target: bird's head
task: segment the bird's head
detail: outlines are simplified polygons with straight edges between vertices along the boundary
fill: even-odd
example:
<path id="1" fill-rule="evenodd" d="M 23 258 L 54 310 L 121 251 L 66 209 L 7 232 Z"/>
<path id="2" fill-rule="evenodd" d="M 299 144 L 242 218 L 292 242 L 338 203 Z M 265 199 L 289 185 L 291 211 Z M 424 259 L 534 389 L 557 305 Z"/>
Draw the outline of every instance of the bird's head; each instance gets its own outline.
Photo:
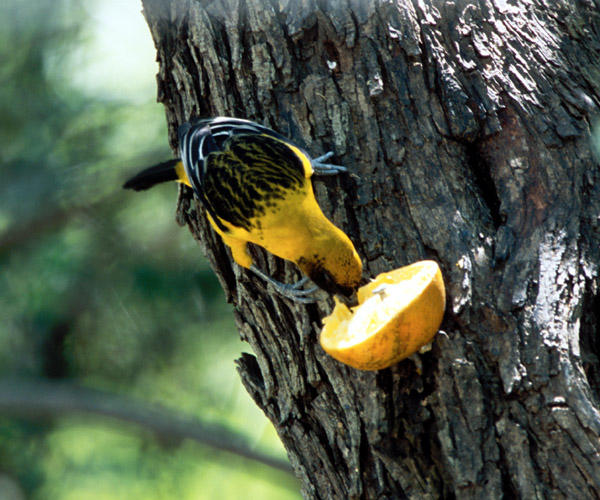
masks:
<path id="1" fill-rule="evenodd" d="M 331 294 L 339 297 L 341 301 L 350 306 L 357 305 L 356 292 L 361 282 L 362 272 L 362 263 L 350 239 L 338 228 L 334 237 L 318 248 L 313 248 L 309 254 L 302 257 L 297 261 L 298 267 L 316 284 L 322 289 Z"/>

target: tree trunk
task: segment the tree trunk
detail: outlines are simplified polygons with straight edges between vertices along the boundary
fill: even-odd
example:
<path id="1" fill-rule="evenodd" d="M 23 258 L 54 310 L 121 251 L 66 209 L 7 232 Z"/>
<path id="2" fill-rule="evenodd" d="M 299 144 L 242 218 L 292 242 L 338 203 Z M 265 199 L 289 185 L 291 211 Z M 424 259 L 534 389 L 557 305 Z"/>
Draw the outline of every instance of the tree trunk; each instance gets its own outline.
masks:
<path id="1" fill-rule="evenodd" d="M 159 54 L 158 96 L 166 108 L 172 146 L 176 146 L 176 125 L 193 116 L 230 115 L 254 119 L 296 140 L 315 156 L 333 149 L 336 162 L 347 166 L 352 174 L 313 182 L 323 211 L 350 236 L 363 260 L 366 278 L 426 257 L 440 262 L 449 298 L 445 320 L 430 352 L 380 372 L 360 372 L 330 359 L 317 344 L 321 318 L 331 311 L 331 301 L 303 307 L 269 292 L 261 281 L 233 264 L 229 253 L 210 227 L 189 189 L 181 188 L 178 215 L 202 245 L 234 308 L 239 331 L 255 353 L 242 355 L 237 367 L 247 390 L 277 428 L 307 498 L 600 498 L 600 360 L 600 300 L 598 269 L 600 258 L 600 171 L 592 156 L 591 127 L 600 105 L 600 20 L 597 0 L 411 0 L 271 0 L 143 0 L 144 10 Z M 299 278 L 295 267 L 254 248 L 255 263 L 284 282 Z"/>

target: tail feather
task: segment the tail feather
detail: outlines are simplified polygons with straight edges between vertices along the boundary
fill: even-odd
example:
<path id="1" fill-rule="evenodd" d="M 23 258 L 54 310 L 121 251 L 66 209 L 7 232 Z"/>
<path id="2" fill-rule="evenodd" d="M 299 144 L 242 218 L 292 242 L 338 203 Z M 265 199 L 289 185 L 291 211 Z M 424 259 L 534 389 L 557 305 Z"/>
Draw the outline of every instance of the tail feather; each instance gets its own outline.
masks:
<path id="1" fill-rule="evenodd" d="M 147 168 L 137 174 L 125 182 L 122 188 L 139 191 L 148 189 L 159 183 L 178 180 L 178 174 L 175 167 L 180 160 L 176 159 L 172 159 Z"/>

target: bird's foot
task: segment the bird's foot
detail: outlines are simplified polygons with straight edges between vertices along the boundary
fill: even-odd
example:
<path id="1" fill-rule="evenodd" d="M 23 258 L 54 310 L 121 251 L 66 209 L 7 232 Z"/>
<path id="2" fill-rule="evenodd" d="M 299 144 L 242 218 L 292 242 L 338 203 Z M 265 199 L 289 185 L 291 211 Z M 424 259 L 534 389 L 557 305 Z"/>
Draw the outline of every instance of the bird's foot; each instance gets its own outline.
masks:
<path id="1" fill-rule="evenodd" d="M 329 152 L 315 159 L 312 159 L 311 162 L 314 173 L 318 175 L 336 175 L 340 173 L 347 172 L 347 168 L 343 166 L 326 163 L 323 163 L 334 155 L 333 151 L 329 151 Z"/>
<path id="2" fill-rule="evenodd" d="M 303 288 L 305 284 L 309 282 L 309 278 L 305 277 L 292 284 L 288 284 L 282 283 L 274 279 L 262 271 L 253 264 L 250 268 L 256 275 L 260 277 L 273 287 L 279 294 L 293 301 L 306 304 L 318 301 L 314 294 L 319 288 L 315 286 L 308 288 Z"/>

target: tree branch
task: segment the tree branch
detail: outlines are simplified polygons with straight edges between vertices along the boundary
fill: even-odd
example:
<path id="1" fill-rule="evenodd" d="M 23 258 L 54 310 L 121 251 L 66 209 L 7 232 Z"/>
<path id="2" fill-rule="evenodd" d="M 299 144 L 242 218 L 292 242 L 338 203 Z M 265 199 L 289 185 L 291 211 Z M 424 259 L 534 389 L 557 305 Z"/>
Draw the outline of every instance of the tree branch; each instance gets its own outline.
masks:
<path id="1" fill-rule="evenodd" d="M 135 424 L 154 433 L 162 441 L 177 441 L 189 439 L 221 451 L 225 451 L 287 473 L 291 473 L 291 467 L 287 462 L 252 449 L 246 439 L 223 426 L 205 423 L 194 417 L 186 417 L 155 405 L 146 404 L 123 397 L 97 390 L 78 386 L 68 383 L 50 382 L 42 380 L 34 381 L 8 378 L 0 381 L 0 414 L 4 415 L 29 419 L 43 419 L 57 417 L 70 413 L 79 413 L 110 418 Z"/>

